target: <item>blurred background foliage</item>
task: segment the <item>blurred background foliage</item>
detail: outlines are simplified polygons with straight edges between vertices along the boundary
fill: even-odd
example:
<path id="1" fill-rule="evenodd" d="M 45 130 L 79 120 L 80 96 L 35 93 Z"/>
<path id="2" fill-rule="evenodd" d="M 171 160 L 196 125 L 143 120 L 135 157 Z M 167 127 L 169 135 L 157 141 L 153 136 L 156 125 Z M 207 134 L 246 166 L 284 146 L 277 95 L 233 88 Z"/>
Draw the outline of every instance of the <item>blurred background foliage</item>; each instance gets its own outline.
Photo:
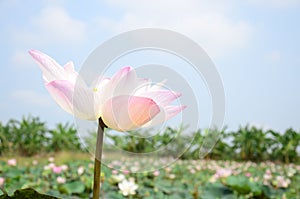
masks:
<path id="1" fill-rule="evenodd" d="M 299 153 L 300 147 L 300 133 L 292 129 L 288 129 L 284 132 L 279 132 L 272 130 L 264 130 L 260 128 L 247 126 L 241 127 L 236 131 L 229 131 L 225 128 L 221 130 L 213 129 L 199 130 L 186 135 L 186 139 L 173 139 L 177 136 L 182 134 L 184 127 L 182 125 L 177 129 L 168 127 L 164 132 L 159 132 L 154 135 L 147 131 L 141 132 L 133 131 L 129 133 L 116 134 L 109 130 L 105 132 L 111 144 L 127 151 L 141 153 L 154 151 L 161 147 L 168 147 L 169 151 L 167 155 L 177 154 L 176 152 L 183 148 L 187 148 L 186 152 L 181 156 L 181 159 L 199 159 L 199 148 L 205 145 L 206 140 L 204 138 L 213 134 L 218 134 L 220 138 L 210 153 L 205 156 L 206 159 L 222 160 L 249 161 L 259 162 L 264 161 L 270 161 L 288 163 L 300 163 L 300 157 Z M 33 156 L 39 154 L 64 151 L 86 151 L 86 150 L 77 135 L 75 126 L 68 124 L 57 124 L 55 128 L 49 129 L 45 122 L 40 121 L 38 117 L 27 116 L 22 118 L 20 121 L 12 119 L 5 124 L 0 122 L 0 156 L 14 155 L 27 156 Z M 95 133 L 91 133 L 89 137 L 85 139 L 85 144 L 91 147 L 95 146 L 96 140 Z M 193 140 L 191 144 L 189 140 Z"/>
<path id="2" fill-rule="evenodd" d="M 38 117 L 27 116 L 29 117 L 23 117 L 21 121 L 13 119 L 10 120 L 5 124 L 0 123 L 0 155 L 10 155 L 31 156 L 39 154 L 51 152 L 66 151 L 78 151 L 82 150 L 80 140 L 77 136 L 76 129 L 72 125 L 66 124 L 57 124 L 55 128 L 51 129 L 47 128 L 46 123 L 41 121 Z"/>

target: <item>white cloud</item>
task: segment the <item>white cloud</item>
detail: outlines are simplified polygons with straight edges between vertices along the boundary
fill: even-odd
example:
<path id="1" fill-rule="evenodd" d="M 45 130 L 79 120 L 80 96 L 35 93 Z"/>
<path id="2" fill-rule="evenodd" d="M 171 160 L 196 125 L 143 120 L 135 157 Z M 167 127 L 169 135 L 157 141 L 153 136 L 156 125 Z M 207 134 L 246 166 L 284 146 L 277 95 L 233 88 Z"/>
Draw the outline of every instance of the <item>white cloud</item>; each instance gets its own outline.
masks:
<path id="1" fill-rule="evenodd" d="M 259 5 L 275 7 L 280 8 L 290 8 L 295 6 L 299 6 L 300 4 L 300 0 L 249 0 L 247 1 L 253 4 L 258 5 Z"/>
<path id="2" fill-rule="evenodd" d="M 108 3 L 113 6 L 121 8 L 124 12 L 121 18 L 117 20 L 103 17 L 98 20 L 102 28 L 118 33 L 138 28 L 147 27 L 154 27 L 171 29 L 179 32 L 185 34 L 196 41 L 206 49 L 207 49 L 208 53 L 214 56 L 226 55 L 232 51 L 245 47 L 251 39 L 254 29 L 250 24 L 242 20 L 235 20 L 231 19 L 229 14 L 231 10 L 230 1 L 225 3 L 213 1 L 207 1 L 189 0 L 185 1 L 175 0 L 168 0 L 152 2 L 143 0 L 129 0 L 125 2 L 120 0 L 109 0 Z"/>
<path id="3" fill-rule="evenodd" d="M 85 25 L 84 23 L 77 20 L 71 18 L 66 12 L 66 11 L 61 8 L 55 7 L 51 7 L 43 10 L 38 17 L 36 17 L 33 21 L 34 24 L 41 29 L 42 33 L 44 33 L 48 36 L 52 37 L 54 40 L 61 41 L 67 41 L 74 42 L 83 40 L 85 36 Z"/>
<path id="4" fill-rule="evenodd" d="M 81 43 L 86 39 L 86 24 L 83 22 L 72 18 L 63 8 L 57 7 L 47 7 L 44 9 L 30 20 L 30 25 L 24 29 L 19 29 L 14 32 L 14 39 L 18 42 L 30 44 L 33 46 L 39 46 L 55 44 L 65 45 L 71 45 Z"/>
<path id="5" fill-rule="evenodd" d="M 11 64 L 12 62 L 13 67 L 22 68 L 30 68 L 35 65 L 32 64 L 34 63 L 32 59 L 27 52 L 28 51 L 16 51 L 14 55 L 13 55 L 11 59 Z"/>
<path id="6" fill-rule="evenodd" d="M 32 90 L 18 90 L 11 93 L 11 97 L 12 99 L 17 101 L 22 104 L 28 104 L 38 106 L 48 106 L 52 104 L 51 100 L 50 100 L 49 96 L 45 96 L 38 93 Z"/>

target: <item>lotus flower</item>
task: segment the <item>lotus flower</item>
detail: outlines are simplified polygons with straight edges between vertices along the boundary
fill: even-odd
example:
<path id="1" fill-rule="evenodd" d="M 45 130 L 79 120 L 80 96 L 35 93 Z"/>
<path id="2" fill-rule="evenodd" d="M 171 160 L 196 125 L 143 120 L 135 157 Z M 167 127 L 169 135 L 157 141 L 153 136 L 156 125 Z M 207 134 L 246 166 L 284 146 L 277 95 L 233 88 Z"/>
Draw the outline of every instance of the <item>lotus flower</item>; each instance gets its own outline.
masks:
<path id="1" fill-rule="evenodd" d="M 150 80 L 146 79 L 138 78 L 135 71 L 132 67 L 125 67 L 119 70 L 112 78 L 100 77 L 89 86 L 78 73 L 74 69 L 73 63 L 69 62 L 62 67 L 55 60 L 43 53 L 32 49 L 29 53 L 33 57 L 40 67 L 42 71 L 46 88 L 54 100 L 67 112 L 81 119 L 88 120 L 97 120 L 101 117 L 107 127 L 120 131 L 126 131 L 135 129 L 141 127 L 157 125 L 171 118 L 183 110 L 186 106 L 178 106 L 170 105 L 174 100 L 178 98 L 181 94 L 163 88 L 163 83 L 153 84 Z"/>
<path id="2" fill-rule="evenodd" d="M 134 179 L 126 180 L 126 179 L 124 180 L 118 184 L 118 186 L 120 190 L 124 196 L 133 195 L 137 194 L 136 193 L 137 188 L 138 190 L 138 186 L 139 185 L 135 184 Z"/>
<path id="3" fill-rule="evenodd" d="M 5 179 L 6 178 L 0 177 L 0 187 L 2 187 L 4 185 Z"/>
<path id="4" fill-rule="evenodd" d="M 52 169 L 53 173 L 60 174 L 62 172 L 62 168 L 59 166 L 54 166 Z"/>
<path id="5" fill-rule="evenodd" d="M 17 163 L 16 159 L 9 159 L 7 162 L 8 165 L 11 166 L 16 166 L 17 164 Z"/>
<path id="6" fill-rule="evenodd" d="M 56 180 L 58 184 L 64 184 L 66 181 L 67 180 L 63 177 L 59 176 L 59 178 L 58 176 Z"/>

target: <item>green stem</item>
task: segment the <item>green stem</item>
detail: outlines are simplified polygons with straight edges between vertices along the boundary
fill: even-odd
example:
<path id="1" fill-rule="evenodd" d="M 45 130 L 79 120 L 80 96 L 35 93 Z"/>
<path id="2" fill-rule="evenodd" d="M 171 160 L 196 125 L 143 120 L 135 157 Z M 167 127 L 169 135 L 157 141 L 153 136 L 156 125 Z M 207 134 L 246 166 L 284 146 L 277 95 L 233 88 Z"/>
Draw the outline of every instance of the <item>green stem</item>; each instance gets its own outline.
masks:
<path id="1" fill-rule="evenodd" d="M 106 126 L 100 116 L 98 123 L 97 141 L 96 146 L 95 154 L 94 171 L 94 182 L 93 195 L 93 199 L 98 199 L 100 198 L 100 194 L 101 186 L 100 188 L 101 178 L 101 167 L 102 153 L 103 141 L 104 129 Z"/>

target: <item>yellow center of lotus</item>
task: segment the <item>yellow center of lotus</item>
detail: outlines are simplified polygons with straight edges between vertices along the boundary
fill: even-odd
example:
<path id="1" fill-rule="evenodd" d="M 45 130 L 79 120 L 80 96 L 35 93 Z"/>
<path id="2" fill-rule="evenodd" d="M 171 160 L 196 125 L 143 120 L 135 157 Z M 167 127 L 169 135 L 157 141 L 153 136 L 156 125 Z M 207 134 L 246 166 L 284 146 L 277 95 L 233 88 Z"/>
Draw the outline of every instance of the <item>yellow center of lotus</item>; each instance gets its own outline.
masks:
<path id="1" fill-rule="evenodd" d="M 93 91 L 96 92 L 99 90 L 97 88 L 93 88 Z"/>

